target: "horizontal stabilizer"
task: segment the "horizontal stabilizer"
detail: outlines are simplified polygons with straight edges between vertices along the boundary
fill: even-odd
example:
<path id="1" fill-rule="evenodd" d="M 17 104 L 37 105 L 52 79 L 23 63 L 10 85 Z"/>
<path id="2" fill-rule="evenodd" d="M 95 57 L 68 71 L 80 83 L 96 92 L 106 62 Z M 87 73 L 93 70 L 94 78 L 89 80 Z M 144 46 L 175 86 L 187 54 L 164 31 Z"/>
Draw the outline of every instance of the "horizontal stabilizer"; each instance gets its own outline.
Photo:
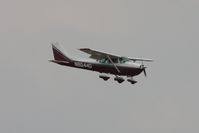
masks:
<path id="1" fill-rule="evenodd" d="M 52 60 L 48 60 L 51 62 L 61 64 L 67 64 L 71 62 L 64 61 Z"/>

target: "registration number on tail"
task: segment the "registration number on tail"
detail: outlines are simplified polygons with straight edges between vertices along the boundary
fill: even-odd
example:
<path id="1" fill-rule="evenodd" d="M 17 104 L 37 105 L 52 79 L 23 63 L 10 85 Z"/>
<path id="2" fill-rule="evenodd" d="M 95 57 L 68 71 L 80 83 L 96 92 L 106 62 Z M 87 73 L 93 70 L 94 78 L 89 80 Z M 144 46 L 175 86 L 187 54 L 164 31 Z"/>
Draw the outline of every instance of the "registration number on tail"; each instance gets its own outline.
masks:
<path id="1" fill-rule="evenodd" d="M 74 64 L 76 67 L 87 68 L 92 69 L 92 64 L 83 62 L 74 62 Z"/>

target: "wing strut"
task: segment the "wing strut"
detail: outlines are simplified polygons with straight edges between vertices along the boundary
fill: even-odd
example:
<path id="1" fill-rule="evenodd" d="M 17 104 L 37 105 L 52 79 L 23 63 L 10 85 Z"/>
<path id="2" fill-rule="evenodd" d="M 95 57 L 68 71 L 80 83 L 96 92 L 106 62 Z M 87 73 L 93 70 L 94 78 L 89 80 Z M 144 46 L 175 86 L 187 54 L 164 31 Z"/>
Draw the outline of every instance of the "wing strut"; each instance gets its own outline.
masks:
<path id="1" fill-rule="evenodd" d="M 114 66 L 116 70 L 120 73 L 120 70 L 118 68 L 114 63 L 111 58 L 107 55 L 107 56 L 109 60 Z"/>

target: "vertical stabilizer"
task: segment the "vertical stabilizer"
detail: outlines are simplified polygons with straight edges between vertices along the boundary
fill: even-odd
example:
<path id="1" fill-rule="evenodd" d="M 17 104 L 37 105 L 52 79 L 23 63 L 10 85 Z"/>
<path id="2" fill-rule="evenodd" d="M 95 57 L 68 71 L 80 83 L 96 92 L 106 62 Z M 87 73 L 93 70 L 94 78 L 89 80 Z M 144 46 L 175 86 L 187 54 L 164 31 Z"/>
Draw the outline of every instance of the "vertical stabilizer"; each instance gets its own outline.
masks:
<path id="1" fill-rule="evenodd" d="M 73 60 L 70 58 L 69 57 L 66 53 L 63 47 L 57 43 L 54 44 L 52 44 L 52 48 L 54 57 L 54 60 L 59 61 L 65 61 L 70 62 Z"/>

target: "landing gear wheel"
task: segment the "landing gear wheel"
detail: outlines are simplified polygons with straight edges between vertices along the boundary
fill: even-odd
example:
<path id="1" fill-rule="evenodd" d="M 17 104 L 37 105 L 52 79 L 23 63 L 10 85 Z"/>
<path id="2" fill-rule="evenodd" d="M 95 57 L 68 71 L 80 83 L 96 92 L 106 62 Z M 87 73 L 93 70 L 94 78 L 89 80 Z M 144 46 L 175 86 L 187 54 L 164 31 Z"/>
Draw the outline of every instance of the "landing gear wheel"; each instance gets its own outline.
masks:
<path id="1" fill-rule="evenodd" d="M 116 81 L 121 84 L 123 81 L 118 81 L 120 80 Z"/>
<path id="2" fill-rule="evenodd" d="M 127 81 L 131 83 L 132 84 L 134 84 L 138 82 L 132 79 L 127 79 Z"/>
<path id="3" fill-rule="evenodd" d="M 106 81 L 110 78 L 108 77 L 102 79 L 105 81 Z"/>
<path id="4" fill-rule="evenodd" d="M 119 83 L 125 82 L 123 81 L 125 80 L 121 77 L 115 77 L 114 80 L 118 82 Z"/>
<path id="5" fill-rule="evenodd" d="M 111 77 L 109 77 L 105 75 L 100 75 L 99 78 L 101 78 L 105 81 L 106 81 Z"/>

